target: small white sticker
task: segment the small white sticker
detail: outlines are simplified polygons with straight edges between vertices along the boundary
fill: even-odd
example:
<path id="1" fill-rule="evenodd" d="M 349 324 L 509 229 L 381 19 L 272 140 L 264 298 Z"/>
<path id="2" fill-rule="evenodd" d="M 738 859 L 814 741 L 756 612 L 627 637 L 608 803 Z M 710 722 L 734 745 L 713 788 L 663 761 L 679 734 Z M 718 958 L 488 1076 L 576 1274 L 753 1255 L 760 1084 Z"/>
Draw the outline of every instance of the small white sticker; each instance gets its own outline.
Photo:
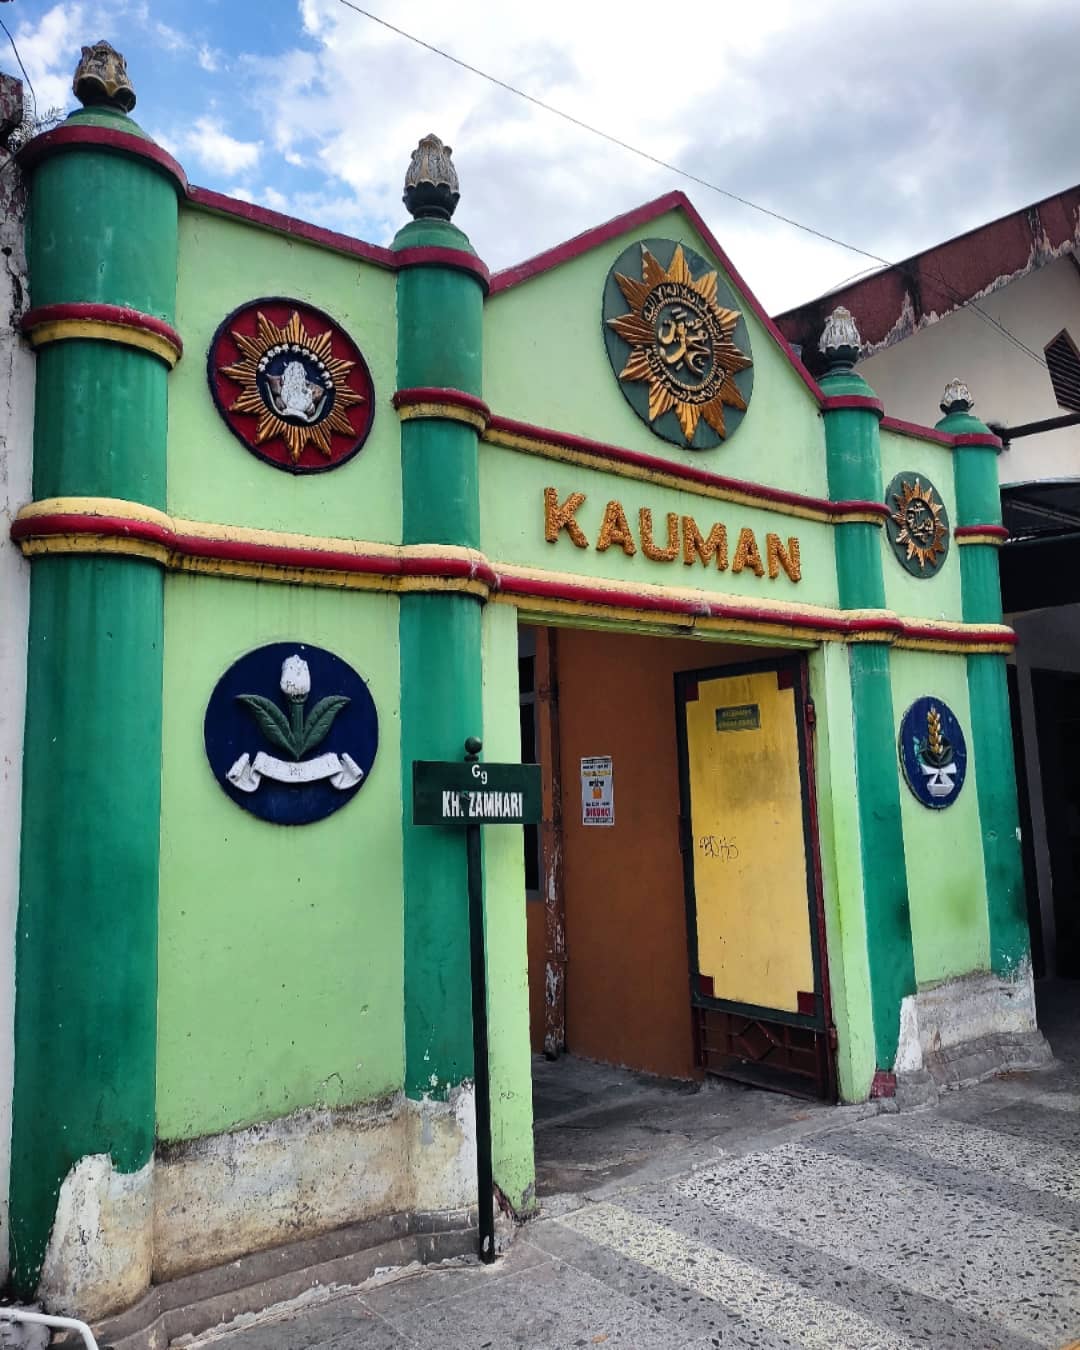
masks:
<path id="1" fill-rule="evenodd" d="M 586 826 L 614 826 L 613 776 L 613 765 L 611 756 L 582 757 L 581 764 L 582 823 Z"/>

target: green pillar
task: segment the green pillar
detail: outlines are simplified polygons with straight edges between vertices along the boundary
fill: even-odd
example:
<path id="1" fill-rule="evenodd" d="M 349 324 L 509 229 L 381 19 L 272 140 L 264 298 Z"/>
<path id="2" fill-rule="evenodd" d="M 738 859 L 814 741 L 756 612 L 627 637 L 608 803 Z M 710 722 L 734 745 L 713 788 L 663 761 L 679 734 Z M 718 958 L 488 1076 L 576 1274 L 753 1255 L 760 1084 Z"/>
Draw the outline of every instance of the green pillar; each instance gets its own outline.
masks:
<path id="1" fill-rule="evenodd" d="M 469 931 L 463 839 L 458 832 L 413 826 L 410 800 L 413 760 L 462 760 L 465 737 L 482 735 L 482 638 L 480 601 L 473 595 L 452 592 L 404 593 L 400 605 L 401 698 L 404 816 L 405 1034 L 407 1095 L 441 1097 L 473 1074 Z M 392 248 L 401 255 L 397 287 L 398 331 L 398 400 L 402 415 L 403 541 L 407 544 L 479 546 L 478 441 L 475 412 L 481 391 L 482 313 L 487 277 L 466 236 L 449 221 L 457 199 L 457 179 L 448 152 L 434 136 L 421 141 L 407 179 L 405 201 L 415 218 L 397 234 Z"/>
<path id="2" fill-rule="evenodd" d="M 1019 833 L 1019 824 L 1005 656 L 998 653 L 972 653 L 966 657 L 971 721 L 970 734 L 974 759 L 988 901 L 991 969 L 1008 977 L 1029 959 L 1030 949 Z M 955 437 L 954 474 L 964 620 L 970 623 L 999 624 L 1002 620 L 998 556 L 1001 522 L 997 459 L 1001 443 L 971 411 L 973 404 L 968 389 L 955 380 L 947 386 L 941 407 L 945 415 L 936 428 Z"/>
<path id="3" fill-rule="evenodd" d="M 848 647 L 856 768 L 859 829 L 871 1001 L 877 1068 L 891 1073 L 897 1051 L 901 1000 L 916 988 L 899 791 L 896 740 L 888 646 L 882 643 L 853 643 Z M 858 354 L 859 338 L 849 312 L 839 308 L 829 319 L 820 344 L 831 366 L 822 381 L 829 489 L 832 500 L 880 504 L 883 498 L 879 441 L 880 405 L 866 382 L 851 369 Z M 839 603 L 845 609 L 885 608 L 880 524 L 853 519 L 834 526 Z"/>
<path id="4" fill-rule="evenodd" d="M 62 1183 L 81 1158 L 105 1153 L 118 1173 L 137 1173 L 153 1156 L 155 1115 L 156 994 L 163 580 L 156 564 L 130 558 L 97 558 L 71 553 L 38 558 L 32 565 L 20 885 L 16 949 L 15 1066 L 10 1204 L 11 1272 L 16 1297 L 30 1299 L 38 1286 Z M 103 49 L 123 78 L 109 96 L 85 58 L 76 78 L 80 100 L 99 103 L 69 116 L 52 151 L 33 158 L 28 221 L 31 310 L 24 324 L 37 350 L 34 497 L 110 496 L 164 508 L 168 358 L 155 352 L 154 333 L 167 332 L 174 311 L 177 245 L 177 183 L 152 155 L 159 152 L 122 110 L 134 104 L 121 57 Z"/>

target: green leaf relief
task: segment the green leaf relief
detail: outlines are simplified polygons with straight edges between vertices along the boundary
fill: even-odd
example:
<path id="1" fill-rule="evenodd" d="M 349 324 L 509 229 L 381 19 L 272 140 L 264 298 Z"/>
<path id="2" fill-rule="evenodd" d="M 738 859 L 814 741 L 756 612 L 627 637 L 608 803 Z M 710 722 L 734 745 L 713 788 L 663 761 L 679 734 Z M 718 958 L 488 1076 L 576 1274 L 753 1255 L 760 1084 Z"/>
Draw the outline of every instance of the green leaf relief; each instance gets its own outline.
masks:
<path id="1" fill-rule="evenodd" d="M 264 737 L 278 748 L 298 759 L 303 752 L 303 747 L 295 745 L 287 719 L 281 709 L 271 700 L 262 695 L 237 695 L 237 701 L 245 705 L 251 713 Z"/>
<path id="2" fill-rule="evenodd" d="M 351 700 L 346 696 L 336 695 L 326 697 L 318 701 L 313 707 L 306 723 L 298 754 L 301 755 L 318 746 L 328 734 L 337 715 Z"/>

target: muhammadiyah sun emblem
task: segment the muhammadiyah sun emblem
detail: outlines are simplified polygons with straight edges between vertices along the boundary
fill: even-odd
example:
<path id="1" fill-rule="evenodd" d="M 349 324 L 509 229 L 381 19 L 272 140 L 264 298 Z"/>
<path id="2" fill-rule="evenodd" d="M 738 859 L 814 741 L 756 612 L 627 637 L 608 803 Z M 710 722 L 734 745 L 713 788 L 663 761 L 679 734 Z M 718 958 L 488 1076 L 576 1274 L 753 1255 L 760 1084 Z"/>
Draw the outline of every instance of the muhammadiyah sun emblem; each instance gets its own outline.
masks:
<path id="1" fill-rule="evenodd" d="M 902 473 L 894 477 L 886 492 L 886 500 L 893 508 L 887 522 L 889 535 L 896 555 L 909 572 L 918 576 L 931 576 L 939 570 L 948 550 L 949 524 L 944 505 L 932 484 L 921 475 Z"/>
<path id="2" fill-rule="evenodd" d="M 605 293 L 605 327 L 609 355 L 627 400 L 654 432 L 678 445 L 707 449 L 728 438 L 747 408 L 752 382 L 748 335 L 739 309 L 725 303 L 717 270 L 682 245 L 650 240 L 628 248 L 613 267 Z M 620 294 L 629 311 L 611 314 L 613 301 Z M 610 335 L 617 335 L 629 350 L 617 351 Z M 657 253 L 670 257 L 666 266 Z"/>
<path id="3" fill-rule="evenodd" d="M 256 454 L 296 473 L 334 467 L 360 447 L 370 425 L 373 402 L 370 378 L 358 349 L 332 319 L 311 307 L 284 301 L 256 301 L 235 312 L 222 324 L 211 348 L 210 379 L 216 402 L 232 431 Z"/>

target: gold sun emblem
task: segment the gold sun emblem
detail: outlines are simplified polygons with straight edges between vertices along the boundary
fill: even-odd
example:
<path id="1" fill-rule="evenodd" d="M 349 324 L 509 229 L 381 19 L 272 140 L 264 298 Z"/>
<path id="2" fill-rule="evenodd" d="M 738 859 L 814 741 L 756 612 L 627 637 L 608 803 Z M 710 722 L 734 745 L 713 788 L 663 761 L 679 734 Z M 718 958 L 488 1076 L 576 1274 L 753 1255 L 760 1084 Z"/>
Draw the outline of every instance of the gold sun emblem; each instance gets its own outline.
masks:
<path id="1" fill-rule="evenodd" d="M 234 331 L 230 334 L 242 354 L 242 359 L 219 372 L 241 386 L 241 392 L 229 411 L 257 415 L 256 445 L 277 438 L 283 439 L 295 464 L 310 442 L 328 459 L 332 454 L 331 439 L 334 432 L 349 436 L 356 434 L 345 410 L 365 400 L 344 382 L 356 363 L 332 355 L 332 330 L 310 336 L 296 311 L 282 328 L 257 312 L 257 334 L 253 337 Z"/>
<path id="2" fill-rule="evenodd" d="M 618 286 L 630 307 L 629 314 L 606 320 L 609 326 L 630 345 L 630 353 L 619 379 L 649 383 L 648 414 L 650 423 L 673 408 L 687 444 L 691 444 L 701 418 L 722 438 L 726 436 L 724 406 L 746 411 L 747 402 L 733 381 L 734 373 L 751 367 L 752 361 L 731 339 L 741 313 L 721 306 L 717 300 L 717 271 L 706 272 L 696 279 L 692 276 L 681 245 L 676 245 L 669 267 L 665 269 L 643 243 L 641 281 L 615 273 Z"/>
<path id="3" fill-rule="evenodd" d="M 922 486 L 920 478 L 916 478 L 913 483 L 901 479 L 901 491 L 892 495 L 897 508 L 892 514 L 892 519 L 898 527 L 896 545 L 906 547 L 906 560 L 916 559 L 922 570 L 929 564 L 933 568 L 946 550 L 946 526 L 940 519 L 944 505 L 936 500 L 933 488 Z"/>

